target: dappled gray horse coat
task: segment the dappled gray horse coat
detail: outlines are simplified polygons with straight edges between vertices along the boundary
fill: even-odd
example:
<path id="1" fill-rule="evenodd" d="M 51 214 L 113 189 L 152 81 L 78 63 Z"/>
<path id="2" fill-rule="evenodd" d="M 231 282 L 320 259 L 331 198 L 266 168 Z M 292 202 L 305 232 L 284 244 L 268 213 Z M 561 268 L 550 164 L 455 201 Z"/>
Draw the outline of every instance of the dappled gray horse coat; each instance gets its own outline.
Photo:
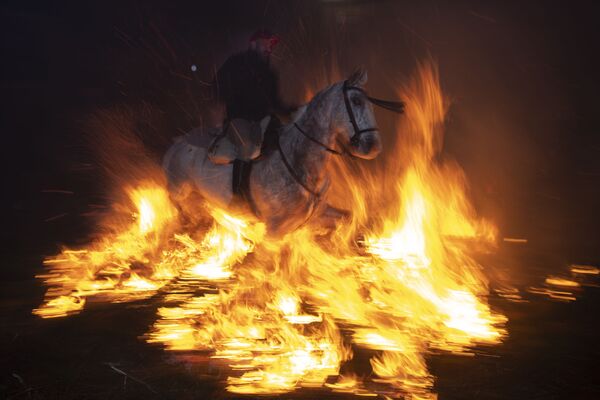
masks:
<path id="1" fill-rule="evenodd" d="M 363 90 L 351 90 L 362 88 L 368 78 L 365 71 L 357 71 L 349 77 L 347 81 L 334 84 L 318 93 L 308 104 L 299 109 L 291 123 L 282 127 L 280 134 L 280 151 L 276 150 L 255 161 L 250 178 L 250 190 L 257 216 L 267 225 L 269 235 L 280 235 L 296 229 L 312 217 L 318 217 L 332 211 L 324 200 L 329 183 L 325 168 L 333 154 L 330 150 L 336 149 L 364 159 L 372 159 L 381 152 L 381 142 L 372 108 Z M 208 160 L 207 153 L 210 135 L 201 135 L 198 129 L 176 139 L 162 162 L 172 191 L 176 196 L 185 183 L 190 183 L 208 202 L 226 209 L 233 199 L 232 186 L 232 165 L 216 165 Z M 344 84 L 351 89 L 345 92 Z M 357 130 L 367 130 L 357 135 Z"/>

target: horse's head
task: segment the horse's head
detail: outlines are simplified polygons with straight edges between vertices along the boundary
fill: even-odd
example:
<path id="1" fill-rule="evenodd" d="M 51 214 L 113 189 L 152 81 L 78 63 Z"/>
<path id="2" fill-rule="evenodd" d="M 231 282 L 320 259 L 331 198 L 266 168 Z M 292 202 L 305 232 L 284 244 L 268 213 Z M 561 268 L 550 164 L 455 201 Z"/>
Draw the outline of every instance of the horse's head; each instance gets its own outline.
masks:
<path id="1" fill-rule="evenodd" d="M 347 152 L 356 157 L 367 159 L 374 159 L 380 152 L 382 147 L 381 141 L 372 106 L 368 99 L 363 87 L 367 80 L 367 74 L 365 70 L 359 69 L 352 74 L 347 80 L 337 85 L 340 93 L 340 99 L 332 117 L 333 124 L 333 128 L 337 133 L 337 139 Z"/>

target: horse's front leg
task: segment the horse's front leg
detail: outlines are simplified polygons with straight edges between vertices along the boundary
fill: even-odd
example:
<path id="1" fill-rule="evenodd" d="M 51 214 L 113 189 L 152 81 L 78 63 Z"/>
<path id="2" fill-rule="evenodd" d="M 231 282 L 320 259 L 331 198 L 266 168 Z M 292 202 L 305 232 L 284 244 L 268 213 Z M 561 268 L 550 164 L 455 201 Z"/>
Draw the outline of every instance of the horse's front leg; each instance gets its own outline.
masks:
<path id="1" fill-rule="evenodd" d="M 322 207 L 320 211 L 318 221 L 319 225 L 327 229 L 335 229 L 340 222 L 349 221 L 351 217 L 351 211 L 338 208 L 326 203 Z"/>

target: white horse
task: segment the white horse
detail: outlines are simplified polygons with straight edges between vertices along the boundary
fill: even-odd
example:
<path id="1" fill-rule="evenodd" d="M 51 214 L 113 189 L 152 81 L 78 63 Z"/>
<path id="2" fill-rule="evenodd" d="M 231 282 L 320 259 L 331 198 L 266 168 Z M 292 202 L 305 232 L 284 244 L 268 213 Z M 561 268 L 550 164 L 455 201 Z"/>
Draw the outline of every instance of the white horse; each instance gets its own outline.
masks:
<path id="1" fill-rule="evenodd" d="M 254 161 L 249 179 L 250 198 L 247 199 L 255 215 L 266 224 L 268 235 L 280 235 L 296 229 L 312 218 L 331 216 L 337 213 L 324 200 L 329 184 L 327 165 L 333 155 L 347 154 L 364 159 L 374 159 L 381 152 L 381 141 L 371 104 L 363 87 L 367 80 L 366 71 L 358 70 L 345 81 L 334 84 L 316 94 L 310 102 L 298 110 L 292 122 L 281 127 L 276 148 Z M 207 202 L 227 209 L 233 201 L 232 179 L 233 164 L 218 165 L 211 162 L 206 155 L 212 135 L 202 134 L 198 128 L 183 136 L 178 138 L 164 156 L 163 167 L 167 175 L 171 191 L 176 196 L 188 182 Z"/>

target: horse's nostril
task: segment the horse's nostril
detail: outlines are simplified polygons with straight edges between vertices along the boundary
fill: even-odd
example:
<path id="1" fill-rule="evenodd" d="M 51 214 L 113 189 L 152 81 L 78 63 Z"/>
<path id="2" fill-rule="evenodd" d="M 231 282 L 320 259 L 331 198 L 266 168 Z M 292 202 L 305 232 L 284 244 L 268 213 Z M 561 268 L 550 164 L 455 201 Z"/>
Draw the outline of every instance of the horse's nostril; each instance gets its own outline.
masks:
<path id="1" fill-rule="evenodd" d="M 375 139 L 371 136 L 367 136 L 364 141 L 364 144 L 368 152 L 369 152 L 375 143 Z"/>

